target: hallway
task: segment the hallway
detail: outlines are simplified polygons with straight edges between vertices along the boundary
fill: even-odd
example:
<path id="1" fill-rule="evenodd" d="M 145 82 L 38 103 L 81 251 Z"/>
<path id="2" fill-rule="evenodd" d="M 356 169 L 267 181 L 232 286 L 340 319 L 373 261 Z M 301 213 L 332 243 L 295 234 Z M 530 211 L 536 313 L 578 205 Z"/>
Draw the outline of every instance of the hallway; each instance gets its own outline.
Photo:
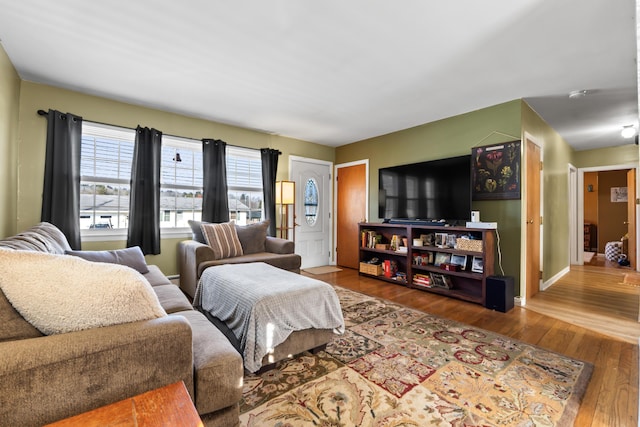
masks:
<path id="1" fill-rule="evenodd" d="M 623 283 L 625 274 L 634 272 L 628 268 L 621 268 L 617 264 L 606 262 L 601 255 L 594 258 L 593 262 L 582 266 L 572 265 L 571 271 L 546 290 L 539 293 L 527 302 L 524 308 L 628 342 L 637 344 L 640 337 L 640 324 L 638 320 L 640 300 L 640 286 Z"/>

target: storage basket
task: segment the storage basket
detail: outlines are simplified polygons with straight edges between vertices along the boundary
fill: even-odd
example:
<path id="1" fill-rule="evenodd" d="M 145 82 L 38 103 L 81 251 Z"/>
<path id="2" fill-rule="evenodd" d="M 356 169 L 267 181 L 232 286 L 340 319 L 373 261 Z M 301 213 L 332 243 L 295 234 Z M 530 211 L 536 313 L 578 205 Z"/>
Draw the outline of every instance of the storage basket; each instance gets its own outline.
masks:
<path id="1" fill-rule="evenodd" d="M 460 238 L 456 238 L 456 249 L 461 250 L 477 252 L 482 252 L 482 248 L 483 242 L 482 240 L 476 240 Z"/>
<path id="2" fill-rule="evenodd" d="M 382 267 L 381 265 L 371 264 L 363 262 L 360 262 L 359 267 L 360 265 L 359 271 L 363 273 L 378 276 L 382 275 Z"/>

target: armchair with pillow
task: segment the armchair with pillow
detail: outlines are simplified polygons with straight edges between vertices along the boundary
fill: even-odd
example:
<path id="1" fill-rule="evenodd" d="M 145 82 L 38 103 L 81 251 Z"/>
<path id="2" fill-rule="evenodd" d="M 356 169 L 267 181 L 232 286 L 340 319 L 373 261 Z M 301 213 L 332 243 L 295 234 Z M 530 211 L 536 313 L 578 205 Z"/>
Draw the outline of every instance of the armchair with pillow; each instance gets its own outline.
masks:
<path id="1" fill-rule="evenodd" d="M 269 223 L 265 221 L 258 223 L 242 226 L 231 223 L 212 224 L 196 221 L 189 221 L 193 234 L 193 239 L 180 242 L 178 249 L 180 276 L 180 288 L 193 298 L 198 281 L 205 269 L 211 266 L 234 263 L 264 262 L 279 268 L 297 273 L 300 273 L 301 257 L 294 253 L 294 243 L 289 240 L 268 236 L 267 232 Z"/>

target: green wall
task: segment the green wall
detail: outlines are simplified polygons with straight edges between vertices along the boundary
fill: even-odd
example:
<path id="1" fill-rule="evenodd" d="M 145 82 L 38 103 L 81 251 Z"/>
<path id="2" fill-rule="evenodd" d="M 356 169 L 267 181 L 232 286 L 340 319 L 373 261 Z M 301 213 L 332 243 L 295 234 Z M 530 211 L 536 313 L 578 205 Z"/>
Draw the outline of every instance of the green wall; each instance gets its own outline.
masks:
<path id="1" fill-rule="evenodd" d="M 569 163 L 572 163 L 573 150 L 560 135 L 545 122 L 538 115 L 529 105 L 523 102 L 522 115 L 523 133 L 527 133 L 542 146 L 543 176 L 542 190 L 543 198 L 543 254 L 542 259 L 543 281 L 547 281 L 565 269 L 569 267 L 569 240 L 570 236 L 569 223 L 569 192 L 568 169 Z"/>
<path id="2" fill-rule="evenodd" d="M 525 132 L 543 144 L 545 166 L 543 174 L 544 195 L 543 280 L 549 280 L 568 266 L 568 162 L 579 168 L 604 165 L 638 163 L 638 147 L 632 144 L 613 148 L 576 152 L 523 101 L 516 100 L 404 130 L 335 148 L 166 112 L 21 80 L 0 46 L 0 236 L 8 236 L 39 222 L 44 164 L 46 120 L 35 113 L 39 109 L 55 109 L 80 115 L 89 120 L 133 128 L 139 124 L 160 129 L 164 133 L 198 139 L 205 138 L 222 139 L 233 145 L 254 148 L 274 147 L 282 152 L 278 169 L 278 179 L 288 179 L 288 159 L 292 155 L 323 160 L 340 164 L 368 158 L 370 167 L 369 189 L 378 188 L 378 168 L 383 167 L 468 154 L 472 147 L 494 144 L 522 138 Z M 521 200 L 473 202 L 473 210 L 480 210 L 482 221 L 498 221 L 504 274 L 515 277 L 519 294 L 521 267 Z M 178 274 L 176 247 L 186 236 L 162 240 L 162 255 L 148 257 L 148 262 L 158 264 L 166 275 Z M 112 249 L 124 247 L 124 240 L 100 242 L 83 242 L 83 249 Z M 377 221 L 377 191 L 371 191 L 369 221 Z M 496 272 L 501 273 L 497 260 Z"/>
<path id="3" fill-rule="evenodd" d="M 573 154 L 573 165 L 578 168 L 582 168 L 628 164 L 637 164 L 639 160 L 639 147 L 633 143 L 630 144 L 607 148 L 578 151 Z"/>
<path id="4" fill-rule="evenodd" d="M 370 208 L 368 221 L 376 222 L 381 220 L 377 215 L 378 197 L 378 168 L 461 155 L 470 154 L 473 147 L 487 145 L 521 139 L 521 100 L 516 100 L 494 106 L 385 135 L 342 146 L 336 149 L 336 164 L 340 164 L 363 159 L 369 159 Z M 515 277 L 517 294 L 519 289 L 521 240 L 520 233 L 521 211 L 520 200 L 473 202 L 473 210 L 480 210 L 482 221 L 498 222 L 498 227 L 504 274 Z M 500 274 L 499 264 L 496 260 L 496 274 Z"/>
<path id="5" fill-rule="evenodd" d="M 198 139 L 207 138 L 221 139 L 232 145 L 253 148 L 273 148 L 282 151 L 278 166 L 278 179 L 288 179 L 288 160 L 290 155 L 294 155 L 334 162 L 334 148 L 307 142 L 259 132 L 214 122 L 161 111 L 44 85 L 23 81 L 21 86 L 19 102 L 20 120 L 18 136 L 18 175 L 17 198 L 17 229 L 22 230 L 40 221 L 40 213 L 46 139 L 46 119 L 37 115 L 37 110 L 54 109 L 79 115 L 86 120 L 107 123 L 119 126 L 134 128 L 139 125 L 157 128 L 166 134 Z M 190 236 L 162 239 L 161 254 L 156 256 L 147 256 L 147 262 L 158 265 L 166 275 L 178 274 L 176 243 Z M 112 249 L 125 247 L 125 240 L 102 242 L 83 242 L 83 249 Z"/>
<path id="6" fill-rule="evenodd" d="M 19 115 L 20 79 L 3 48 L 0 45 L 0 236 L 13 235 L 17 230 L 16 220 L 17 204 L 17 162 L 16 137 L 18 133 Z"/>

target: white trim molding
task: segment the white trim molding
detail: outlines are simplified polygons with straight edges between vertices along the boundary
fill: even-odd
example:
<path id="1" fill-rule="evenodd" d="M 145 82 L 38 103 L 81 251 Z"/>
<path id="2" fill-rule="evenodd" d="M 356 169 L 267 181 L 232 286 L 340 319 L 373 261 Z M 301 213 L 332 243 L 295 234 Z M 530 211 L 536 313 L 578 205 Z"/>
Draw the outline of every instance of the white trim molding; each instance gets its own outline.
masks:
<path id="1" fill-rule="evenodd" d="M 543 291 L 547 289 L 554 284 L 570 271 L 570 267 L 568 266 L 546 281 L 543 282 L 541 287 L 541 291 Z"/>

